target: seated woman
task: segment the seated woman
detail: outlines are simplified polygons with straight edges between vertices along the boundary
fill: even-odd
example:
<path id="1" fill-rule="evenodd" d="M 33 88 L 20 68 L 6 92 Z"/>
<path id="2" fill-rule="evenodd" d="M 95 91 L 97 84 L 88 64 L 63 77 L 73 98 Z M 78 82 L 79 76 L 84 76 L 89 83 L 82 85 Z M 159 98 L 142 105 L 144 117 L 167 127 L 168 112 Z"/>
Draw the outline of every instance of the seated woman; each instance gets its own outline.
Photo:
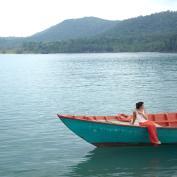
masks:
<path id="1" fill-rule="evenodd" d="M 136 104 L 136 110 L 137 111 L 133 112 L 133 119 L 132 124 L 136 125 L 145 126 L 147 127 L 149 135 L 150 140 L 152 144 L 161 144 L 161 142 L 159 141 L 156 129 L 156 127 L 158 127 L 160 126 L 152 121 L 149 121 L 148 118 L 147 114 L 145 113 L 144 104 L 143 102 L 139 102 L 137 103 Z"/>

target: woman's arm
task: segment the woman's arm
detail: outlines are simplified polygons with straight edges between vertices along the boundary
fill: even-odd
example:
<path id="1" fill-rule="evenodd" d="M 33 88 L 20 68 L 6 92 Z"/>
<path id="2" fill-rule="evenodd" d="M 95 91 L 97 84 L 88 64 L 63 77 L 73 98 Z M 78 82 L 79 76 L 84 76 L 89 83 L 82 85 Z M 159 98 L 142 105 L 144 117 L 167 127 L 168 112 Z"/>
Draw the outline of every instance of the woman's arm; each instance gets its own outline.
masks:
<path id="1" fill-rule="evenodd" d="M 136 112 L 133 112 L 133 118 L 132 125 L 133 123 L 133 126 L 136 119 Z"/>

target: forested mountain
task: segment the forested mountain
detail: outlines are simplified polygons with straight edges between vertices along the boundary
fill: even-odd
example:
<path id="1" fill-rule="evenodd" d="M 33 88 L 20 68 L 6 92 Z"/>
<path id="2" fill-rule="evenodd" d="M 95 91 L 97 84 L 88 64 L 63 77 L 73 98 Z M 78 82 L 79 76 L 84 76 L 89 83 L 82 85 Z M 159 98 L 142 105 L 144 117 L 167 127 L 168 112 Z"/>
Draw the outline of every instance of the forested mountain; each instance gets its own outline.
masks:
<path id="1" fill-rule="evenodd" d="M 66 20 L 58 24 L 34 35 L 28 38 L 31 40 L 40 41 L 58 41 L 71 39 L 86 38 L 91 37 L 104 32 L 114 27 L 118 22 L 119 21 L 111 21 L 98 18 L 94 17 L 83 17 L 85 18 L 76 19 L 72 19 Z"/>
<path id="2" fill-rule="evenodd" d="M 167 11 L 165 12 L 157 13 L 146 16 L 140 16 L 138 17 L 120 21 L 110 21 L 92 17 L 88 17 L 74 20 L 73 19 L 64 21 L 63 22 L 44 31 L 27 38 L 18 40 L 21 42 L 17 42 L 18 46 L 12 47 L 11 51 L 19 53 L 54 53 L 69 52 L 67 53 L 76 52 L 135 52 L 139 51 L 166 52 L 177 52 L 177 12 Z M 0 43 L 0 48 L 2 46 Z"/>
<path id="3" fill-rule="evenodd" d="M 177 33 L 177 12 L 172 12 L 166 11 L 168 12 L 163 12 L 150 15 L 146 16 L 139 16 L 139 17 L 121 21 L 121 23 L 119 23 L 113 28 L 105 33 L 104 36 L 111 38 L 119 38 L 140 37 L 150 35 L 164 35 L 173 33 Z"/>

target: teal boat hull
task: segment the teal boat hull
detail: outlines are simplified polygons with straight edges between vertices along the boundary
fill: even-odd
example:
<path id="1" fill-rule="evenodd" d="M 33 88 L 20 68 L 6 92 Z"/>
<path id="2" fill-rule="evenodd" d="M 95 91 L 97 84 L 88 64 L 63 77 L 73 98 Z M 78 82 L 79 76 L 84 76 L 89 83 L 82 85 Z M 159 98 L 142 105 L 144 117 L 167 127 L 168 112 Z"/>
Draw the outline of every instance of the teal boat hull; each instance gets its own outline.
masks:
<path id="1" fill-rule="evenodd" d="M 83 120 L 75 119 L 71 118 L 59 117 L 64 124 L 73 132 L 80 137 L 89 143 L 99 147 L 104 146 L 120 146 L 124 145 L 128 146 L 143 145 L 151 145 L 148 135 L 147 128 L 143 127 L 128 125 L 121 125 L 113 124 Z M 177 128 L 158 127 L 157 129 L 159 140 L 160 140 L 162 144 L 177 144 Z"/>

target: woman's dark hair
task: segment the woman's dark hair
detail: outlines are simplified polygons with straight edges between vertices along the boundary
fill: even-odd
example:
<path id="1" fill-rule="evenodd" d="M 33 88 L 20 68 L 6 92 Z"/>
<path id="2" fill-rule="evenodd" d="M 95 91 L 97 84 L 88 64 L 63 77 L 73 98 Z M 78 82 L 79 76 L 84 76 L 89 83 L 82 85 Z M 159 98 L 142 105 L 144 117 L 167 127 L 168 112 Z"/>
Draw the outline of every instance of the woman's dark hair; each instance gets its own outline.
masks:
<path id="1" fill-rule="evenodd" d="M 139 102 L 137 103 L 136 104 L 136 109 L 139 109 L 142 105 L 143 107 L 144 102 Z"/>

